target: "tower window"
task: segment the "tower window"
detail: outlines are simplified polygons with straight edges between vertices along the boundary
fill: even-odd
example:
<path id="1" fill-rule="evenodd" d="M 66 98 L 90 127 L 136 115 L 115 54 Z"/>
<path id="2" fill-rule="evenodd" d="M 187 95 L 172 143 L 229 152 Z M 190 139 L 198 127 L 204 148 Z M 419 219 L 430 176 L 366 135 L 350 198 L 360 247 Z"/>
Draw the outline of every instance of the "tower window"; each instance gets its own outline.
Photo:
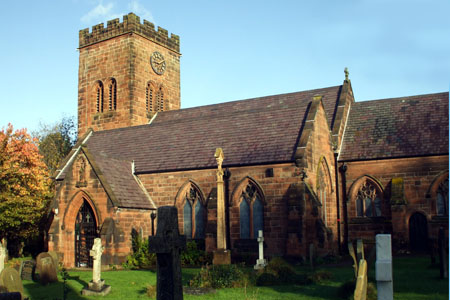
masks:
<path id="1" fill-rule="evenodd" d="M 108 106 L 109 110 L 116 110 L 117 104 L 117 87 L 116 80 L 113 78 L 112 78 L 109 83 L 109 99 Z"/>
<path id="2" fill-rule="evenodd" d="M 146 109 L 148 112 L 153 111 L 153 88 L 150 82 L 148 84 L 147 82 L 146 93 Z"/>
<path id="3" fill-rule="evenodd" d="M 96 98 L 96 111 L 99 112 L 103 112 L 103 85 L 101 81 L 98 81 L 96 84 L 95 88 Z"/>
<path id="4" fill-rule="evenodd" d="M 164 94 L 162 88 L 163 87 L 159 87 L 159 90 L 157 91 L 156 98 L 156 111 L 164 111 Z"/>

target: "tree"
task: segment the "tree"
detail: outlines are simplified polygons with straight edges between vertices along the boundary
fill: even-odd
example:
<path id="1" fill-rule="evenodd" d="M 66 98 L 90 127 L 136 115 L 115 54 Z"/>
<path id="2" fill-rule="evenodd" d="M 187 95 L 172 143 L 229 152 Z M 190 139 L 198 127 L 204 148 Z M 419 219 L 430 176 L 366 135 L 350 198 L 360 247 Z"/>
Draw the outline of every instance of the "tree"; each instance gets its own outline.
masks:
<path id="1" fill-rule="evenodd" d="M 12 125 L 8 124 L 7 128 L 0 131 L 0 237 L 6 237 L 10 241 L 23 241 L 37 234 L 39 229 L 39 224 L 46 211 L 48 203 L 52 196 L 51 189 L 51 182 L 47 168 L 39 151 L 37 144 L 37 140 L 32 138 L 27 132 L 26 129 L 14 130 Z"/>
<path id="2" fill-rule="evenodd" d="M 58 167 L 60 163 L 68 154 L 73 146 L 75 145 L 77 137 L 76 125 L 73 117 L 63 117 L 60 123 L 53 125 L 40 124 L 40 130 L 32 134 L 39 139 L 39 152 L 43 155 L 45 164 L 46 164 L 52 175 Z"/>

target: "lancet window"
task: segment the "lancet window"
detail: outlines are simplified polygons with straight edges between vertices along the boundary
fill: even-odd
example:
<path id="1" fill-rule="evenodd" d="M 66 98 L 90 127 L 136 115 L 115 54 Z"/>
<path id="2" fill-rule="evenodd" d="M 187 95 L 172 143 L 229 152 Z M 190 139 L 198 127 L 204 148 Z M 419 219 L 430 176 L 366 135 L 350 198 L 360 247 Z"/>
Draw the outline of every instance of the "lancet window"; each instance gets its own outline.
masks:
<path id="1" fill-rule="evenodd" d="M 324 224 L 327 225 L 327 193 L 329 188 L 328 183 L 327 168 L 326 170 L 325 166 L 323 162 L 319 165 L 317 177 L 317 194 L 320 202 L 322 206 L 321 207 L 321 214 Z"/>
<path id="2" fill-rule="evenodd" d="M 245 188 L 242 192 L 241 199 L 239 206 L 240 214 L 240 237 L 243 239 L 247 239 L 258 238 L 258 230 L 263 230 L 264 208 L 263 201 L 263 197 L 261 193 L 257 187 L 253 182 L 249 181 L 249 182 Z"/>
<path id="3" fill-rule="evenodd" d="M 192 183 L 190 187 L 187 191 L 184 198 L 183 214 L 184 228 L 184 235 L 188 238 L 201 239 L 205 239 L 206 211 L 205 205 L 200 192 Z"/>
<path id="4" fill-rule="evenodd" d="M 114 78 L 110 79 L 110 80 L 108 88 L 109 88 L 109 97 L 108 106 L 109 110 L 116 110 L 117 104 L 117 84 L 115 79 Z"/>
<path id="5" fill-rule="evenodd" d="M 448 212 L 449 194 L 449 179 L 448 177 L 440 183 L 437 190 L 437 215 L 442 216 L 448 216 Z"/>
<path id="6" fill-rule="evenodd" d="M 153 88 L 150 82 L 147 83 L 146 92 L 146 111 L 150 112 L 154 110 L 153 105 Z"/>
<path id="7" fill-rule="evenodd" d="M 103 112 L 103 84 L 101 81 L 97 81 L 96 85 L 95 86 L 96 105 L 96 111 L 99 112 Z"/>
<path id="8" fill-rule="evenodd" d="M 382 215 L 382 206 L 381 201 L 382 197 L 380 192 L 374 183 L 366 179 L 360 186 L 357 192 L 356 199 L 356 209 L 358 217 L 377 217 Z"/>
<path id="9" fill-rule="evenodd" d="M 159 87 L 159 88 L 156 94 L 156 111 L 164 111 L 164 93 L 162 87 Z"/>

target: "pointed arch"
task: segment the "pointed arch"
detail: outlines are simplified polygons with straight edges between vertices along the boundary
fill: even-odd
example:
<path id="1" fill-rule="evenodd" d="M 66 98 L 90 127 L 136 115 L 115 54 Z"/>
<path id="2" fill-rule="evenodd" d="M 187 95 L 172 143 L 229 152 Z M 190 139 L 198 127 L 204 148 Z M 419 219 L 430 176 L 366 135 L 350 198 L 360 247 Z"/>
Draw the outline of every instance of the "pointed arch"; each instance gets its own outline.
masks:
<path id="1" fill-rule="evenodd" d="M 103 96 L 104 90 L 102 81 L 98 80 L 97 80 L 94 85 L 94 91 L 96 107 L 96 113 L 103 112 L 103 108 L 104 102 Z"/>
<path id="2" fill-rule="evenodd" d="M 368 175 L 363 175 L 353 182 L 350 188 L 349 199 L 351 199 L 351 203 L 355 204 L 356 217 L 378 217 L 384 215 L 383 211 L 385 208 L 383 207 L 384 201 L 384 191 L 382 186 L 379 180 L 372 176 Z"/>
<path id="3" fill-rule="evenodd" d="M 199 186 L 193 180 L 189 180 L 182 185 L 177 194 L 175 201 L 175 205 L 178 210 L 179 218 L 182 218 L 183 224 L 182 232 L 189 239 L 204 239 L 205 235 L 207 216 L 207 204 L 203 193 Z"/>
<path id="4" fill-rule="evenodd" d="M 117 83 L 115 79 L 116 78 L 110 78 L 108 84 L 108 90 L 109 94 L 108 101 L 108 108 L 111 112 L 111 110 L 116 110 L 117 106 Z"/>
<path id="5" fill-rule="evenodd" d="M 99 210 L 93 201 L 91 196 L 84 190 L 80 190 L 76 193 L 75 193 L 69 201 L 64 213 L 63 220 L 62 224 L 64 224 L 62 229 L 71 232 L 73 232 L 77 215 L 79 210 L 83 204 L 85 200 L 89 204 L 92 209 L 95 218 L 96 224 L 102 224 L 101 219 L 102 221 L 101 215 Z"/>
<path id="6" fill-rule="evenodd" d="M 155 93 L 156 89 L 153 82 L 149 81 L 148 81 L 146 85 L 146 110 L 147 112 L 151 112 L 155 111 L 155 105 L 154 101 Z"/>
<path id="7" fill-rule="evenodd" d="M 258 230 L 264 230 L 264 211 L 266 203 L 263 191 L 260 185 L 251 177 L 247 176 L 240 181 L 235 188 L 232 194 L 232 200 L 233 206 L 238 207 L 239 211 L 240 237 L 242 239 L 254 239 L 258 237 Z"/>
<path id="8" fill-rule="evenodd" d="M 427 197 L 431 199 L 431 205 L 437 216 L 448 216 L 449 206 L 449 171 L 444 171 L 437 175 L 433 180 L 428 189 L 427 193 Z"/>
<path id="9" fill-rule="evenodd" d="M 160 85 L 157 90 L 156 92 L 155 99 L 155 108 L 154 106 L 155 111 L 164 111 L 166 110 L 167 102 L 165 97 L 167 96 L 164 88 L 163 85 Z"/>
<path id="10" fill-rule="evenodd" d="M 333 194 L 332 180 L 330 172 L 329 166 L 325 157 L 321 156 L 317 165 L 316 172 L 316 194 L 321 204 L 320 214 L 326 227 L 327 225 L 327 203 L 331 197 L 332 192 Z"/>

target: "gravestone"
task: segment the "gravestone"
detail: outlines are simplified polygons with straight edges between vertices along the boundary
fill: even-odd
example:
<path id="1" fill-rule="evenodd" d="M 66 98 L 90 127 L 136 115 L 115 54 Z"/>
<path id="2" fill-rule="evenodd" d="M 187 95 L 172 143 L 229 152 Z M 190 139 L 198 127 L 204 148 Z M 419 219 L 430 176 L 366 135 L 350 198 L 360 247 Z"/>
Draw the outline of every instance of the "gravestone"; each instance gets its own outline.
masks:
<path id="1" fill-rule="evenodd" d="M 37 256 L 36 261 L 36 271 L 38 272 L 39 276 L 39 280 L 42 284 L 46 285 L 46 284 L 58 281 L 57 273 L 57 269 L 55 265 L 54 264 L 53 258 L 46 252 L 42 252 Z"/>
<path id="2" fill-rule="evenodd" d="M 13 268 L 9 267 L 6 267 L 0 274 L 0 286 L 4 287 L 7 291 L 9 293 L 18 292 L 22 295 L 22 299 L 23 297 L 24 291 L 22 282 L 19 274 L 17 270 Z"/>
<path id="3" fill-rule="evenodd" d="M 104 248 L 102 245 L 101 238 L 95 238 L 93 248 L 90 250 L 90 254 L 93 258 L 93 279 L 88 283 L 88 287 L 84 287 L 82 291 L 82 295 L 90 296 L 91 295 L 99 295 L 103 296 L 109 293 L 111 289 L 111 285 L 105 285 L 105 280 L 101 280 L 101 258 Z"/>
<path id="4" fill-rule="evenodd" d="M 27 261 L 22 261 L 19 272 L 21 279 L 26 280 L 33 280 L 34 271 L 36 266 L 36 262 L 33 260 L 25 260 Z"/>
<path id="5" fill-rule="evenodd" d="M 361 259 L 359 262 L 358 269 L 358 274 L 356 282 L 356 286 L 354 294 L 354 300 L 366 300 L 367 294 L 367 280 L 368 282 L 367 273 L 367 263 L 365 259 Z"/>
<path id="6" fill-rule="evenodd" d="M 259 259 L 257 259 L 256 264 L 254 267 L 254 269 L 258 270 L 259 269 L 263 269 L 267 264 L 266 258 L 265 260 L 264 257 L 264 242 L 263 231 L 261 230 L 258 231 L 258 236 L 257 240 L 259 244 Z"/>
<path id="7" fill-rule="evenodd" d="M 313 271 L 314 267 L 314 244 L 311 243 L 309 246 L 309 255 L 310 267 Z"/>
<path id="8" fill-rule="evenodd" d="M 58 252 L 52 251 L 48 251 L 47 253 L 52 257 L 53 261 L 54 264 L 57 271 L 59 270 L 59 257 L 57 253 Z"/>
<path id="9" fill-rule="evenodd" d="M 4 268 L 4 264 L 6 257 L 6 248 L 2 245 L 4 244 L 0 243 L 0 273 Z"/>
<path id="10" fill-rule="evenodd" d="M 377 256 L 375 267 L 376 271 L 377 289 L 378 300 L 393 300 L 393 290 L 392 261 L 391 234 L 377 234 L 376 237 L 376 258 Z"/>
<path id="11" fill-rule="evenodd" d="M 444 230 L 442 227 L 439 229 L 438 238 L 439 256 L 440 262 L 439 261 L 440 267 L 440 279 L 444 279 L 448 278 L 448 268 L 447 261 L 448 255 L 446 250 L 446 246 L 447 244 L 445 240 L 445 235 Z"/>
<path id="12" fill-rule="evenodd" d="M 358 274 L 358 262 L 356 258 L 356 255 L 354 249 L 353 244 L 352 242 L 348 242 L 348 247 L 349 253 L 353 260 L 353 265 L 355 278 L 357 278 Z"/>
<path id="13" fill-rule="evenodd" d="M 158 215 L 156 236 L 149 236 L 149 252 L 157 254 L 157 300 L 174 300 L 183 299 L 183 295 L 181 275 L 180 251 L 186 247 L 186 237 L 179 235 L 178 226 L 178 216 L 176 207 L 170 206 L 158 207 L 157 215 Z"/>

